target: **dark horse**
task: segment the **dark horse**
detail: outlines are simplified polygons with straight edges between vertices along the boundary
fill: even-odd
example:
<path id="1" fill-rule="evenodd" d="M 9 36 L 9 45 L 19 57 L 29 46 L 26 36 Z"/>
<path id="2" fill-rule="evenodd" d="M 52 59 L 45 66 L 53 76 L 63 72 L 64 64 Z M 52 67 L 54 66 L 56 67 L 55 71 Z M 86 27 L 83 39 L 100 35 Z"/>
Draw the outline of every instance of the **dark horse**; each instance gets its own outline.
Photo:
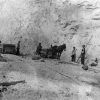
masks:
<path id="1" fill-rule="evenodd" d="M 62 44 L 64 45 L 57 46 L 57 45 L 51 47 L 53 48 L 46 49 L 42 49 L 41 56 L 47 58 L 56 59 L 60 59 L 61 53 L 62 55 L 63 50 L 66 50 L 66 44 Z"/>
<path id="2" fill-rule="evenodd" d="M 65 52 L 66 48 L 66 44 L 63 44 L 57 47 L 57 52 L 56 50 L 58 59 L 60 59 L 61 55 L 64 49 Z"/>
<path id="3" fill-rule="evenodd" d="M 49 52 L 53 53 L 51 54 L 53 55 L 49 58 L 56 59 L 60 59 L 61 55 L 64 49 L 65 51 L 66 49 L 66 44 L 62 44 L 64 45 L 56 46 L 58 45 L 52 46 L 53 47 L 47 50 L 47 54 L 46 54 L 48 58 Z"/>
<path id="4" fill-rule="evenodd" d="M 53 59 L 57 58 L 57 50 L 58 46 L 56 45 L 54 46 L 52 46 L 51 50 L 52 54 L 51 58 Z"/>

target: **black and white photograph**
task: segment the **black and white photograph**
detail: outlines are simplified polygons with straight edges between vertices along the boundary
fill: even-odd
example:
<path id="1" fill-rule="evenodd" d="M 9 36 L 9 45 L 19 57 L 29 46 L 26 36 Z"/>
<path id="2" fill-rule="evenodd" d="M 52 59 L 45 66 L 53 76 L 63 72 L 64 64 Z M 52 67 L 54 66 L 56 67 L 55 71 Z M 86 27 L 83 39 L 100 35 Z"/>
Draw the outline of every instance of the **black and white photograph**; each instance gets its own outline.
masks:
<path id="1" fill-rule="evenodd" d="M 100 100 L 100 0 L 0 0 L 0 100 Z"/>

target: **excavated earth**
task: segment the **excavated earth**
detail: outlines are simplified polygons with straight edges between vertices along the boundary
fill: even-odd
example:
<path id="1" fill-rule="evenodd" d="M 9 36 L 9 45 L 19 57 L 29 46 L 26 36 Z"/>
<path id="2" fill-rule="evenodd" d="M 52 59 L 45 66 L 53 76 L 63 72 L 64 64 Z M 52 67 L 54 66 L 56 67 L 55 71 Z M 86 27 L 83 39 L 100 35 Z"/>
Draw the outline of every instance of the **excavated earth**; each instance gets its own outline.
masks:
<path id="1" fill-rule="evenodd" d="M 0 62 L 0 83 L 5 82 L 20 81 L 25 80 L 25 83 L 19 83 L 15 85 L 12 85 L 7 87 L 7 91 L 1 92 L 0 96 L 0 100 L 99 100 L 100 96 L 100 68 L 99 64 L 97 67 L 89 67 L 89 70 L 86 71 L 81 68 L 82 66 L 79 64 L 75 64 L 67 62 L 60 61 L 48 59 L 44 59 L 34 60 L 33 61 L 31 57 L 28 57 L 24 58 L 13 55 L 2 55 L 4 60 L 5 58 L 6 60 Z M 2 86 L 0 86 L 1 90 L 2 88 Z"/>

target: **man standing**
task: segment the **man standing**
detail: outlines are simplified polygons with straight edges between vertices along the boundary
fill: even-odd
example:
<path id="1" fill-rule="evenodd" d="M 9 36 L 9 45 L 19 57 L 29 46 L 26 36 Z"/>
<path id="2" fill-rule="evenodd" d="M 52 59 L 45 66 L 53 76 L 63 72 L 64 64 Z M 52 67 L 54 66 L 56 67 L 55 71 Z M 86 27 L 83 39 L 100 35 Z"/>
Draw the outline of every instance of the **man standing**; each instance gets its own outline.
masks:
<path id="1" fill-rule="evenodd" d="M 18 41 L 17 48 L 17 55 L 20 55 L 20 41 Z"/>
<path id="2" fill-rule="evenodd" d="M 0 55 L 1 57 L 1 53 L 3 52 L 3 47 L 1 43 L 1 39 L 0 41 Z"/>
<path id="3" fill-rule="evenodd" d="M 72 57 L 71 61 L 74 62 L 76 62 L 76 48 L 74 46 L 72 52 L 71 58 Z"/>
<path id="4" fill-rule="evenodd" d="M 82 46 L 81 57 L 81 64 L 84 65 L 85 63 L 85 45 Z"/>
<path id="5" fill-rule="evenodd" d="M 42 47 L 40 42 L 38 46 L 37 47 L 36 52 L 39 56 L 41 53 Z"/>

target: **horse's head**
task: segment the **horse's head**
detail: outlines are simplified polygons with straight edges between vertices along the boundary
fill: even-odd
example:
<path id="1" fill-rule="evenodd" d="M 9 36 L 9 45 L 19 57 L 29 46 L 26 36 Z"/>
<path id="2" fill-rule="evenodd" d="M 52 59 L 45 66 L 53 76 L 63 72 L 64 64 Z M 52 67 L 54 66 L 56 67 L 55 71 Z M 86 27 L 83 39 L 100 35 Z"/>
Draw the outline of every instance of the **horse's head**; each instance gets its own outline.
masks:
<path id="1" fill-rule="evenodd" d="M 66 44 L 63 44 L 63 48 L 65 52 L 66 50 Z"/>

